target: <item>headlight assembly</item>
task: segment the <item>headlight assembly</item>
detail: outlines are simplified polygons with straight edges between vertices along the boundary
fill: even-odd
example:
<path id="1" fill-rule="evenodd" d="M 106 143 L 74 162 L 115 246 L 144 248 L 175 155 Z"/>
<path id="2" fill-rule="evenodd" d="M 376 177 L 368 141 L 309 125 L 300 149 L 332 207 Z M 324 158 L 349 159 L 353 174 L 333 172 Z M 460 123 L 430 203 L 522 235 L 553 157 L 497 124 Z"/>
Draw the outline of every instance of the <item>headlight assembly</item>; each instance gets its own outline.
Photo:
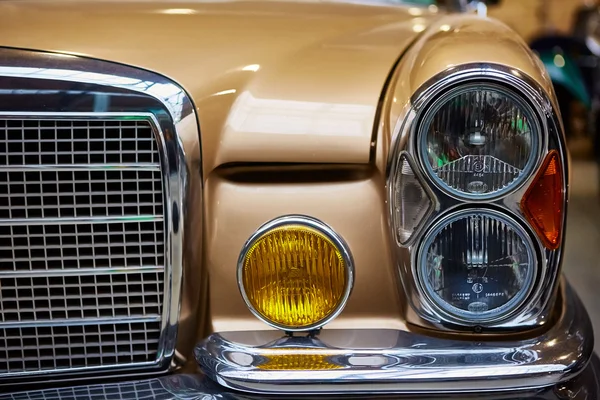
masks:
<path id="1" fill-rule="evenodd" d="M 396 260 L 407 301 L 415 312 L 406 314 L 408 323 L 447 330 L 513 330 L 531 328 L 545 323 L 551 314 L 559 270 L 566 207 L 567 169 L 564 137 L 550 97 L 538 83 L 521 72 L 500 65 L 474 64 L 453 67 L 429 80 L 410 98 L 394 136 L 387 177 L 390 224 Z"/>
<path id="2" fill-rule="evenodd" d="M 523 181 L 530 174 L 538 159 L 540 147 L 540 130 L 534 111 L 523 99 L 504 87 L 493 83 L 472 83 L 459 86 L 440 96 L 428 109 L 421 120 L 419 127 L 419 140 L 417 144 L 420 158 L 426 171 L 439 187 L 455 196 L 472 199 L 487 199 L 506 193 Z"/>

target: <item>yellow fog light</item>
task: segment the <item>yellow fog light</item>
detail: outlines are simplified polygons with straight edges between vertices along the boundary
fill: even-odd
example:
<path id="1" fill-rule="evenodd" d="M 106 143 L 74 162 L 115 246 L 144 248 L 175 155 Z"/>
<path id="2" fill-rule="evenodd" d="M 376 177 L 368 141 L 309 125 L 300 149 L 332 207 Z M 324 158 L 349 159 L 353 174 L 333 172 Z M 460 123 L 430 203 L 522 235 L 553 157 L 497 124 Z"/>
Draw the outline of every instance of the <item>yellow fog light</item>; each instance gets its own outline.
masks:
<path id="1" fill-rule="evenodd" d="M 274 220 L 264 225 L 248 240 L 241 253 L 238 264 L 238 282 L 242 296 L 250 309 L 259 319 L 274 327 L 288 331 L 304 331 L 319 328 L 339 314 L 347 301 L 353 282 L 353 267 L 352 258 L 344 241 L 330 228 L 318 220 L 304 216 L 285 216 Z"/>

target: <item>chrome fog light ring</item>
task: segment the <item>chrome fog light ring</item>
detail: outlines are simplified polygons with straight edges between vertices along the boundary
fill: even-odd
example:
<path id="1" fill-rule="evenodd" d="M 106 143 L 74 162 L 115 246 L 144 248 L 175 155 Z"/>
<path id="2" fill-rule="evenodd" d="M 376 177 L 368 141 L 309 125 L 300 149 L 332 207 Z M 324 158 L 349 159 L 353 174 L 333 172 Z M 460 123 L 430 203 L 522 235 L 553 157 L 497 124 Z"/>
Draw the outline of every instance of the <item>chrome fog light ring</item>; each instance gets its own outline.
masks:
<path id="1" fill-rule="evenodd" d="M 455 211 L 439 219 L 424 235 L 417 247 L 414 272 L 418 288 L 427 304 L 445 321 L 462 325 L 485 325 L 498 323 L 513 316 L 526 302 L 535 290 L 535 285 L 539 278 L 540 264 L 539 250 L 532 238 L 532 234 L 523 225 L 506 213 L 490 208 L 467 208 Z M 433 257 L 430 251 L 435 242 L 446 229 L 451 230 L 453 234 L 445 238 L 445 245 L 461 257 Z M 448 280 L 458 288 L 463 288 L 462 292 L 450 293 L 450 302 L 438 293 L 446 293 L 446 279 L 444 274 L 449 274 Z M 468 240 L 481 243 L 476 250 L 469 252 L 466 248 Z M 510 251 L 514 247 L 516 253 L 509 253 L 501 257 L 503 249 L 498 249 L 498 244 L 508 246 L 503 250 Z M 443 286 L 435 288 L 431 276 L 434 271 L 434 282 L 444 282 Z M 468 304 L 467 309 L 463 306 L 473 298 L 477 301 Z M 490 246 L 496 256 L 490 259 Z M 465 227 L 460 226 L 466 220 L 470 223 Z M 518 283 L 516 290 L 508 285 Z M 447 243 L 454 240 L 454 236 L 460 238 L 454 243 Z M 506 275 L 502 272 L 503 268 L 508 271 Z M 464 279 L 459 281 L 462 271 Z M 497 305 L 490 309 L 490 304 Z M 432 272 L 431 265 L 435 266 Z"/>
<path id="2" fill-rule="evenodd" d="M 266 324 L 274 328 L 290 332 L 304 332 L 319 329 L 337 317 L 344 310 L 354 286 L 355 272 L 354 260 L 347 243 L 335 230 L 323 222 L 310 216 L 293 214 L 281 216 L 267 222 L 258 228 L 245 243 L 239 255 L 237 266 L 237 281 L 239 290 L 246 305 L 253 315 Z M 256 247 L 258 242 L 273 233 L 279 232 L 286 228 L 305 230 L 311 230 L 333 246 L 338 252 L 343 265 L 345 282 L 341 295 L 336 306 L 323 317 L 309 324 L 298 326 L 278 322 L 261 311 L 253 301 L 244 281 L 244 273 L 247 260 Z M 279 267 L 284 268 L 286 263 L 282 260 Z M 280 283 L 272 280 L 270 284 Z M 282 277 L 278 275 L 278 279 Z"/>

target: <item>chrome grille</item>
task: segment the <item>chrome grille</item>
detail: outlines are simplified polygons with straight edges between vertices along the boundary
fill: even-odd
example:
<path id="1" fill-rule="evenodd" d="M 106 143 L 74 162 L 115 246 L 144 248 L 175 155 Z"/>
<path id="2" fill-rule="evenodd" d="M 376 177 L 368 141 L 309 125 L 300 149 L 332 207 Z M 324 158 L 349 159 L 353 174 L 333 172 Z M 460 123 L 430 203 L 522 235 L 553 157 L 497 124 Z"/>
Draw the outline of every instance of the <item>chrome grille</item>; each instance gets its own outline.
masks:
<path id="1" fill-rule="evenodd" d="M 156 363 L 159 356 L 165 281 L 165 239 L 162 178 L 159 149 L 149 121 L 139 118 L 4 118 L 0 118 L 0 374 L 18 374 L 77 368 L 95 368 L 134 364 L 149 365 Z"/>
<path id="2" fill-rule="evenodd" d="M 177 375 L 166 377 L 135 381 L 84 386 L 76 386 L 60 388 L 54 388 L 24 392 L 11 393 L 0 395 L 0 400 L 104 400 L 108 399 L 139 400 L 154 400 L 193 399 L 203 400 L 222 399 L 235 399 L 239 397 L 233 395 L 229 396 L 227 393 L 211 395 L 212 387 L 201 381 L 187 375 Z"/>

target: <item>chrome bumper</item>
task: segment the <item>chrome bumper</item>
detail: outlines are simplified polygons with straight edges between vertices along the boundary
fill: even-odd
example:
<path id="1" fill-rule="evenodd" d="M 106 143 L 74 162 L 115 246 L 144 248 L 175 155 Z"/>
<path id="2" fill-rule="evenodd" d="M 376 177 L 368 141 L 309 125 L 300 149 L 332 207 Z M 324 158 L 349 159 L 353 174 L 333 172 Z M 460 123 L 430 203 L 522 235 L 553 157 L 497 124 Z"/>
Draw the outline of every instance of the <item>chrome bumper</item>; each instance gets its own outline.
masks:
<path id="1" fill-rule="evenodd" d="M 259 395 L 250 395 L 233 392 L 201 376 L 195 375 L 175 375 L 158 378 L 126 382 L 46 389 L 30 390 L 23 392 L 4 394 L 0 394 L 0 400 L 136 400 L 261 400 L 266 398 Z M 486 400 L 563 400 L 567 399 L 588 400 L 596 400 L 600 398 L 600 389 L 598 379 L 600 361 L 595 356 L 593 361 L 577 378 L 561 385 L 532 391 L 515 393 L 500 392 L 484 396 Z M 313 397 L 302 394 L 296 397 L 304 400 L 365 399 L 364 395 L 355 395 L 350 391 L 344 395 L 324 396 Z M 455 394 L 442 397 L 448 400 L 483 400 L 480 394 Z M 369 399 L 391 400 L 396 397 L 369 395 Z M 437 400 L 441 398 L 437 395 L 429 397 L 418 396 L 418 400 Z M 271 396 L 270 399 L 279 398 Z"/>
<path id="2" fill-rule="evenodd" d="M 532 339 L 515 341 L 467 341 L 435 338 L 404 331 L 390 330 L 324 330 L 316 337 L 281 337 L 281 332 L 271 331 L 214 333 L 196 347 L 195 354 L 201 369 L 209 377 L 221 385 L 232 389 L 263 394 L 406 393 L 456 393 L 510 390 L 525 390 L 556 385 L 573 378 L 585 368 L 593 353 L 593 336 L 591 323 L 583 305 L 569 285 L 565 284 L 562 291 L 562 311 L 560 317 L 548 331 Z"/>

